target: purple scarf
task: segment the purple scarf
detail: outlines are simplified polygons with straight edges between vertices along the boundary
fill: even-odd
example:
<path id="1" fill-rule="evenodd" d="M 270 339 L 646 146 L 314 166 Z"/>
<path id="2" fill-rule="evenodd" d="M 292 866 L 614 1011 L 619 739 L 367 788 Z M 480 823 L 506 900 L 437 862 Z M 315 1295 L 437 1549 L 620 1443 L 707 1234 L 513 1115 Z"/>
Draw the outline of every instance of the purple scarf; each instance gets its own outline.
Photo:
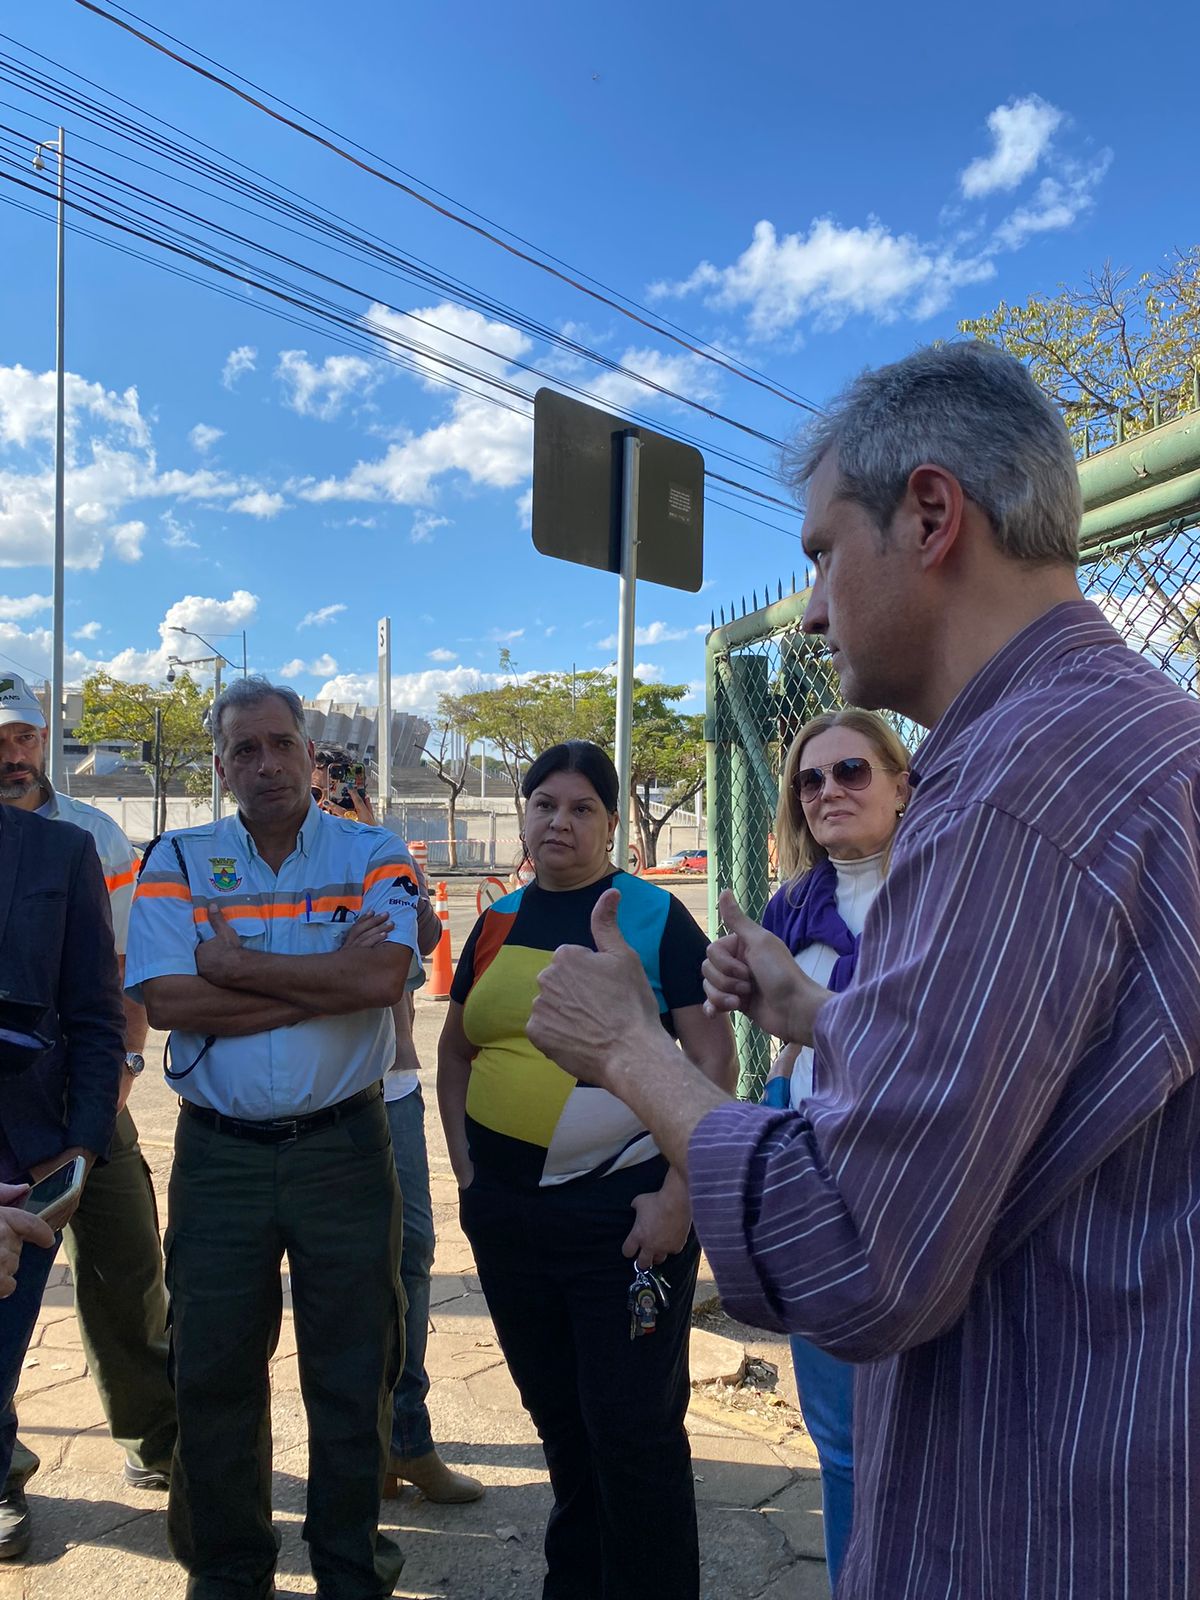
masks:
<path id="1" fill-rule="evenodd" d="M 826 987 L 839 993 L 848 987 L 855 973 L 861 937 L 852 935 L 836 906 L 837 870 L 827 858 L 817 865 L 791 892 L 795 903 L 789 902 L 789 886 L 784 886 L 772 897 L 763 915 L 762 926 L 783 940 L 794 957 L 815 942 L 833 948 L 838 957 Z"/>

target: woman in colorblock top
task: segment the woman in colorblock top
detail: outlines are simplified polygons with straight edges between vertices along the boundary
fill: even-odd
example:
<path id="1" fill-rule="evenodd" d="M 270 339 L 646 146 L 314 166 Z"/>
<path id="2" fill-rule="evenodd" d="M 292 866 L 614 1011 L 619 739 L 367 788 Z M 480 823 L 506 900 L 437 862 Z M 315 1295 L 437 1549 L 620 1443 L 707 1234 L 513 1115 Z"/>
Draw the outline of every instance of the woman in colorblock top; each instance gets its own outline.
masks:
<path id="1" fill-rule="evenodd" d="M 732 1088 L 735 1057 L 727 1019 L 704 1016 L 701 972 L 707 938 L 681 903 L 661 888 L 613 867 L 610 857 L 620 804 L 615 768 L 599 746 L 573 740 L 548 749 L 531 767 L 521 787 L 527 804 L 523 842 L 537 878 L 484 911 L 461 954 L 439 1050 L 438 1096 L 452 1162 L 460 1187 L 461 1220 L 509 1369 L 541 1436 L 555 1499 L 546 1532 L 544 1600 L 616 1600 L 651 1591 L 661 1600 L 697 1600 L 698 1556 L 694 1491 L 684 1419 L 689 1398 L 688 1337 L 698 1257 L 686 1187 L 632 1113 L 607 1092 L 580 1083 L 534 1048 L 524 1033 L 541 972 L 564 942 L 591 946 L 590 917 L 597 900 L 611 886 L 622 891 L 618 924 L 641 958 L 666 1027 L 697 1066 L 715 1081 Z"/>

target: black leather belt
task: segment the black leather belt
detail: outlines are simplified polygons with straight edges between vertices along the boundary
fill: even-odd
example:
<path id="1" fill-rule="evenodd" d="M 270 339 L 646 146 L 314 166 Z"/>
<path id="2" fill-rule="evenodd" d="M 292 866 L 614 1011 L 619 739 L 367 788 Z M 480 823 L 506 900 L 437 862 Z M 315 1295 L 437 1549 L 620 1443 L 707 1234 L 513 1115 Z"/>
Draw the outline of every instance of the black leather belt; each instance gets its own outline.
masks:
<path id="1" fill-rule="evenodd" d="M 377 1082 L 337 1104 L 300 1117 L 259 1121 L 232 1118 L 185 1100 L 181 1102 L 184 1112 L 208 1126 L 231 1136 L 269 1144 L 286 1143 L 332 1126 L 361 1110 L 382 1095 L 382 1084 Z"/>

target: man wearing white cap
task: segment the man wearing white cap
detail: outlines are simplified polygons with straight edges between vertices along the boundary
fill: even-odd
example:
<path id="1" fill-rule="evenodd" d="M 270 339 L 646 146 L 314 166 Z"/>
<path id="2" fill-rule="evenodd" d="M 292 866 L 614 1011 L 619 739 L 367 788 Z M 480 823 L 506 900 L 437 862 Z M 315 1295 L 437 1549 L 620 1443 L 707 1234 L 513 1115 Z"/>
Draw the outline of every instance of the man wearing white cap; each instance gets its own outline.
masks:
<path id="1" fill-rule="evenodd" d="M 167 1376 L 166 1302 L 154 1191 L 126 1102 L 136 1076 L 142 1071 L 147 1025 L 145 1009 L 125 996 L 126 1067 L 119 1096 L 116 1127 L 108 1162 L 94 1167 L 64 1241 L 74 1280 L 77 1312 L 88 1364 L 97 1385 L 113 1437 L 126 1451 L 126 1481 L 137 1487 L 166 1489 L 176 1430 L 174 1397 Z M 130 905 L 137 873 L 137 856 L 120 826 L 104 812 L 55 791 L 46 774 L 47 723 L 37 699 L 19 676 L 0 674 L 0 804 L 71 823 L 91 834 L 98 852 L 109 897 L 118 962 L 123 977 Z M 38 1469 L 38 1458 L 18 1442 L 0 1500 L 0 1559 L 19 1552 L 6 1549 L 5 1526 L 28 1478 Z"/>

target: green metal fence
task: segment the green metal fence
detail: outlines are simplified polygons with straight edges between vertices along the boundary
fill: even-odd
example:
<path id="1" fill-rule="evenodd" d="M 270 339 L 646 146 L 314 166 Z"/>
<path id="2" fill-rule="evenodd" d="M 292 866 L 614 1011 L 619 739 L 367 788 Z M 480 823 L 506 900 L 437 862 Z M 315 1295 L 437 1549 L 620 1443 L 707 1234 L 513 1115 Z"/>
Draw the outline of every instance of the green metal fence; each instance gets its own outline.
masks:
<path id="1" fill-rule="evenodd" d="M 757 593 L 714 623 L 706 651 L 707 798 L 709 825 L 709 926 L 714 935 L 720 930 L 716 902 L 720 890 L 730 886 L 749 915 L 759 918 L 775 885 L 772 834 L 782 760 L 793 736 L 809 717 L 840 705 L 837 680 L 822 641 L 805 637 L 800 628 L 809 592 L 792 580 L 789 594 L 778 583 L 775 601 L 759 606 Z M 1198 410 L 1084 461 L 1079 467 L 1085 507 L 1080 577 L 1084 589 L 1127 640 L 1191 693 L 1200 692 L 1200 414 Z M 771 1042 L 743 1016 L 734 1017 L 740 1061 L 739 1095 L 757 1099 L 770 1064 Z M 897 721 L 905 741 L 915 745 L 923 731 Z"/>

